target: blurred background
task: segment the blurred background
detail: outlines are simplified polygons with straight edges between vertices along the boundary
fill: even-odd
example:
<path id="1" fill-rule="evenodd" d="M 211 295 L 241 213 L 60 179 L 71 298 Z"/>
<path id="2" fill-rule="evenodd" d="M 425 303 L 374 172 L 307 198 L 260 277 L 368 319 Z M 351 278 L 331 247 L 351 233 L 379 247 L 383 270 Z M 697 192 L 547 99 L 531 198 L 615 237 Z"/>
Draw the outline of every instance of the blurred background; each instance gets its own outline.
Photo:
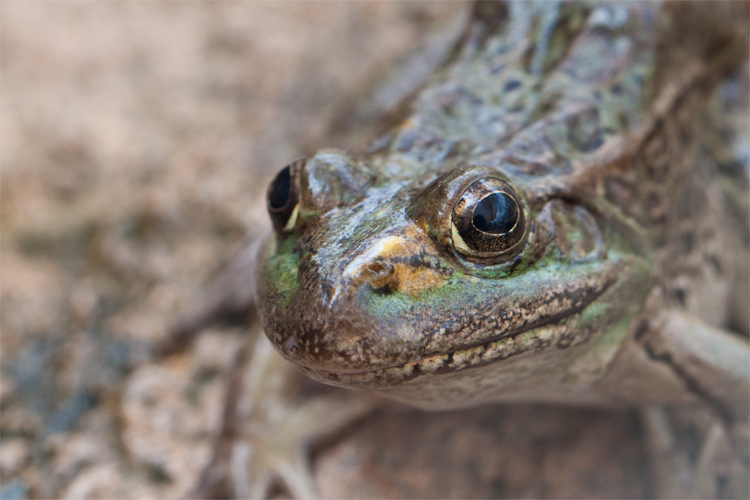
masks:
<path id="1" fill-rule="evenodd" d="M 245 234 L 261 234 L 267 226 L 264 197 L 266 184 L 287 162 L 321 147 L 358 148 L 374 135 L 383 114 L 417 85 L 441 59 L 461 31 L 469 4 L 449 2 L 86 2 L 0 2 L 0 331 L 0 498 L 73 498 L 178 497 L 186 494 L 210 459 L 213 441 L 220 426 L 227 371 L 246 331 L 241 328 L 209 329 L 183 354 L 160 362 L 149 361 L 149 353 L 175 319 L 224 263 Z M 463 467 L 483 476 L 488 484 L 476 496 L 644 496 L 643 449 L 630 438 L 637 430 L 631 415 L 519 407 L 481 412 L 472 428 L 465 412 L 434 417 L 405 410 L 382 414 L 330 456 L 328 467 L 319 456 L 318 475 L 328 475 L 329 494 L 375 496 L 467 496 L 473 491 L 440 482 L 439 464 L 431 471 L 429 452 L 405 481 L 375 466 L 382 442 L 419 451 L 426 428 L 437 435 L 468 429 L 472 435 L 453 434 L 453 446 L 471 459 Z M 491 438 L 506 447 L 504 455 L 491 447 L 476 449 Z M 397 470 L 418 463 L 402 454 Z"/>

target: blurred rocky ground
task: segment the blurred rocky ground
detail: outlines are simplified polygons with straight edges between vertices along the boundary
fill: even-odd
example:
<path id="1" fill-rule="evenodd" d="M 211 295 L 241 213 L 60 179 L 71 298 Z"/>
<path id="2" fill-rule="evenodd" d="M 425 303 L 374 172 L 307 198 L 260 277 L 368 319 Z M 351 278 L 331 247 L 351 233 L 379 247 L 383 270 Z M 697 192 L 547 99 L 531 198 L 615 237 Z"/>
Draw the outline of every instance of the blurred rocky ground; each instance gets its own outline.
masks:
<path id="1" fill-rule="evenodd" d="M 445 2 L 157 2 L 62 2 L 0 2 L 0 301 L 1 354 L 0 381 L 0 498 L 169 498 L 187 495 L 208 463 L 220 424 L 228 370 L 249 329 L 240 327 L 209 328 L 182 353 L 157 362 L 150 358 L 153 347 L 244 237 L 267 230 L 263 190 L 276 171 L 286 163 L 319 147 L 359 147 L 376 132 L 379 118 L 435 65 L 459 31 L 468 4 Z M 316 479 L 323 495 L 334 497 L 640 497 L 648 494 L 638 429 L 632 415 L 524 406 L 435 415 L 394 407 L 380 412 L 315 454 Z M 453 477 L 457 463 L 461 464 L 463 479 Z"/>

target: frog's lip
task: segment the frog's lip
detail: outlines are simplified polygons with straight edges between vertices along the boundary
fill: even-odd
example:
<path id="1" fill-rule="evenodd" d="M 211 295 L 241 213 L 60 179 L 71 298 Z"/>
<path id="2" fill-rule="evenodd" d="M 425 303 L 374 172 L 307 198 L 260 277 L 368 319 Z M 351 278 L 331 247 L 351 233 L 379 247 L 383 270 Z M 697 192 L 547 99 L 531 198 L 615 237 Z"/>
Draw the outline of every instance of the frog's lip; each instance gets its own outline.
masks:
<path id="1" fill-rule="evenodd" d="M 383 388 L 397 385 L 427 374 L 443 374 L 470 368 L 474 368 L 489 364 L 501 357 L 508 357 L 507 353 L 497 353 L 493 356 L 485 357 L 492 344 L 521 335 L 527 332 L 558 323 L 564 319 L 580 313 L 609 289 L 613 282 L 609 281 L 599 290 L 582 303 L 552 316 L 547 317 L 524 327 L 513 330 L 472 345 L 464 346 L 446 354 L 437 354 L 402 363 L 363 370 L 335 370 L 319 368 L 298 364 L 299 368 L 309 376 L 326 383 L 343 387 L 364 389 Z M 474 354 L 474 358 L 481 356 L 481 360 L 477 362 L 460 362 L 456 358 L 469 353 Z"/>

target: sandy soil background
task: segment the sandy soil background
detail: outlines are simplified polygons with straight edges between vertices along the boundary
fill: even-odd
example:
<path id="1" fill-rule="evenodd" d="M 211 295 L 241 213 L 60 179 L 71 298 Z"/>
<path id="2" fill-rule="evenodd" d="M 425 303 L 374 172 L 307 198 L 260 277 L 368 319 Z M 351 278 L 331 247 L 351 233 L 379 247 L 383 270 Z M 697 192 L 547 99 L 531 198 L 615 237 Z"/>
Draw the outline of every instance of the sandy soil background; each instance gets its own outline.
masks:
<path id="1" fill-rule="evenodd" d="M 467 3 L 320 2 L 158 2 L 1 2 L 0 50 L 1 90 L 0 284 L 2 345 L 0 389 L 0 474 L 2 498 L 69 498 L 180 497 L 188 492 L 208 462 L 220 423 L 227 371 L 248 330 L 244 328 L 210 328 L 184 353 L 159 362 L 150 361 L 150 350 L 209 278 L 222 266 L 245 234 L 259 234 L 267 227 L 263 193 L 274 173 L 287 162 L 320 147 L 358 147 L 374 133 L 380 114 L 411 88 L 438 59 L 467 8 Z M 397 408 L 382 411 L 315 456 L 316 481 L 325 497 L 642 497 L 650 492 L 637 425 L 632 415 L 525 406 L 433 415 Z"/>

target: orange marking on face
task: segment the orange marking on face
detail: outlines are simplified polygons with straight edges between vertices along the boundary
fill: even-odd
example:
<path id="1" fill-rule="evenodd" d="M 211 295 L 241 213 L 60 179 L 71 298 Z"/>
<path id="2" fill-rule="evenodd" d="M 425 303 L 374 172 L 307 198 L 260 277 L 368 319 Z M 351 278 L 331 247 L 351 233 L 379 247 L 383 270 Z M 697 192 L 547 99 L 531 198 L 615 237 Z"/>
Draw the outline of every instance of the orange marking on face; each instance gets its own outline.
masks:
<path id="1" fill-rule="evenodd" d="M 350 262 L 343 272 L 346 288 L 355 287 L 367 282 L 373 289 L 382 289 L 386 288 L 390 291 L 398 291 L 413 296 L 417 296 L 423 292 L 440 284 L 443 279 L 442 274 L 435 269 L 421 265 L 413 265 L 409 263 L 416 256 L 423 256 L 423 260 L 433 258 L 436 253 L 424 235 L 413 223 L 404 229 L 403 234 L 386 236 L 373 242 L 366 250 Z"/>
<path id="2" fill-rule="evenodd" d="M 443 280 L 442 275 L 433 269 L 422 267 L 413 267 L 403 264 L 398 264 L 394 266 L 395 270 L 395 275 L 398 280 L 398 291 L 413 296 L 418 296 L 425 291 L 440 285 Z"/>

